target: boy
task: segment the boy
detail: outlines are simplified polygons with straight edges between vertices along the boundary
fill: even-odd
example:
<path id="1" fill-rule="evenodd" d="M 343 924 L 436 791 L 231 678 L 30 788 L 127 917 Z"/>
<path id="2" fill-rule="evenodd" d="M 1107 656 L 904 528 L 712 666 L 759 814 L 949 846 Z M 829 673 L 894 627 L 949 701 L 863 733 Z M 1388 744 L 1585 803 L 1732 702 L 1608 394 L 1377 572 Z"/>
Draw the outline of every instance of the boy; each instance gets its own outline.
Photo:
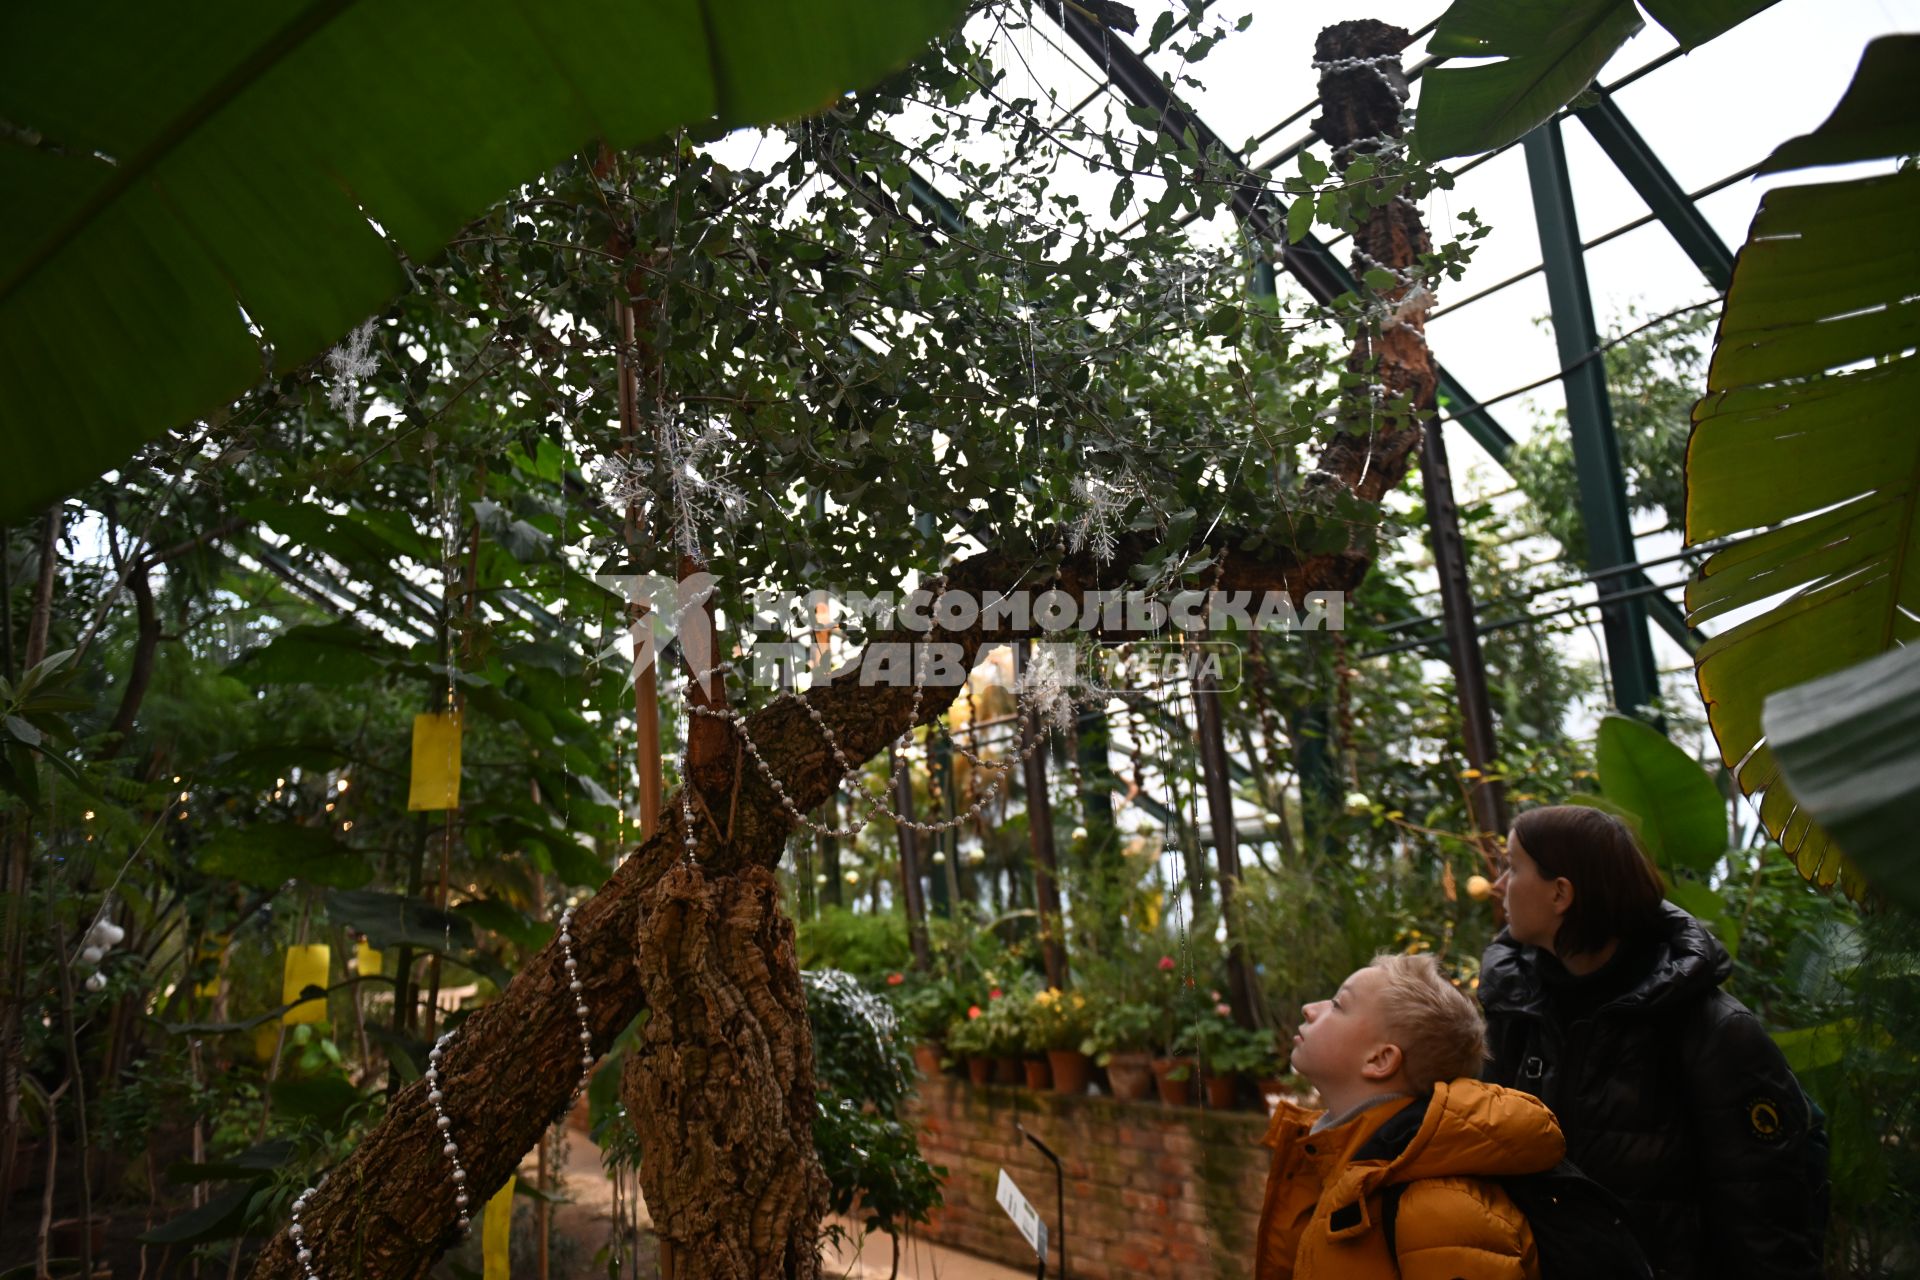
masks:
<path id="1" fill-rule="evenodd" d="M 1274 1150 L 1256 1244 L 1255 1280 L 1540 1280 L 1537 1252 L 1525 1217 L 1492 1177 L 1528 1174 L 1554 1168 L 1566 1147 L 1551 1113 L 1532 1096 L 1477 1081 L 1486 1053 L 1484 1025 L 1474 1001 L 1445 981 L 1433 956 L 1383 955 L 1350 976 L 1331 1000 L 1307 1004 L 1291 1057 L 1294 1069 L 1316 1087 L 1327 1110 L 1315 1113 L 1282 1101 L 1262 1142 Z M 1383 1193 L 1392 1186 L 1399 1198 L 1391 1247 L 1383 1229 Z"/>

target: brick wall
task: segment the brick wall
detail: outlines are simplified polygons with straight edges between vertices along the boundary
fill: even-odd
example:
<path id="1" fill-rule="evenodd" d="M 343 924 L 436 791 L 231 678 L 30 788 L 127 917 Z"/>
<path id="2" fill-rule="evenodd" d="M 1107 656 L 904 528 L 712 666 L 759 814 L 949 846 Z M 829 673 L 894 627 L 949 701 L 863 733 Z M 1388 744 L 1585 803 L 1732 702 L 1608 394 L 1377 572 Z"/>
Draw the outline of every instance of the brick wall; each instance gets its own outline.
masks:
<path id="1" fill-rule="evenodd" d="M 1217 1112 L 999 1087 L 975 1087 L 949 1076 L 924 1082 L 914 1110 L 928 1162 L 948 1167 L 944 1205 L 923 1234 L 936 1241 L 1028 1270 L 1034 1266 L 1034 1255 L 995 1198 L 999 1169 L 1005 1168 L 1054 1233 L 1058 1207 L 1054 1169 L 1013 1127 L 1016 1119 L 1060 1155 L 1065 1169 L 1067 1260 L 1073 1280 L 1242 1280 L 1251 1274 L 1252 1249 L 1267 1169 L 1266 1149 L 1256 1145 L 1267 1121 L 1252 1112 Z M 1058 1253 L 1050 1243 L 1047 1274 L 1058 1275 Z"/>

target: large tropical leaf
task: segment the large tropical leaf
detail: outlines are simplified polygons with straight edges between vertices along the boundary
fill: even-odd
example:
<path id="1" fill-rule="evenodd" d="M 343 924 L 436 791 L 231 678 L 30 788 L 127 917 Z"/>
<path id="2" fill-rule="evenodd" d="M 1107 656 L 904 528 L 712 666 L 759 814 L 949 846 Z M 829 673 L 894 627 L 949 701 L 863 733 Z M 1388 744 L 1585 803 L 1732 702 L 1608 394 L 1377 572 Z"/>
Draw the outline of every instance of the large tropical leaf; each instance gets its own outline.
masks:
<path id="1" fill-rule="evenodd" d="M 1679 867 L 1704 874 L 1726 853 L 1729 837 L 1726 803 L 1712 777 L 1687 752 L 1644 722 L 1623 715 L 1605 717 L 1598 733 L 1597 764 L 1603 797 L 1631 815 L 1648 855 L 1663 868 Z"/>
<path id="2" fill-rule="evenodd" d="M 1452 58 L 1499 58 L 1497 62 L 1433 68 L 1424 76 L 1415 131 L 1415 148 L 1429 160 L 1476 153 L 1507 145 L 1538 126 L 1587 88 L 1612 55 L 1644 25 L 1632 0 L 1571 0 L 1565 3 L 1542 3 L 1538 0 L 1456 0 L 1439 20 L 1427 52 Z M 1706 42 L 1777 0 L 1641 0 L 1646 11 L 1688 49 Z"/>
<path id="3" fill-rule="evenodd" d="M 1847 182 L 1779 188 L 1765 196 L 1736 265 L 1703 400 L 1696 405 L 1687 461 L 1687 543 L 1740 535 L 1741 540 L 1711 556 L 1686 588 L 1690 622 L 1697 623 L 1786 593 L 1781 602 L 1711 639 L 1696 654 L 1696 674 L 1724 760 L 1749 796 L 1758 796 L 1761 820 L 1811 880 L 1859 888 L 1859 875 L 1791 793 L 1761 722 L 1768 695 L 1854 664 L 1920 636 L 1920 432 L 1914 429 L 1914 405 L 1920 402 L 1920 249 L 1912 239 L 1913 210 L 1920 207 L 1920 172 L 1908 171 Z M 1898 105 L 1905 128 L 1880 132 L 1878 149 L 1892 155 L 1916 135 L 1916 103 L 1910 88 L 1920 74 L 1920 37 L 1900 35 L 1871 45 L 1848 95 Z M 1860 160 L 1864 134 L 1839 110 L 1823 129 L 1784 148 L 1801 164 L 1826 156 Z"/>
<path id="4" fill-rule="evenodd" d="M 9 454 L 0 474 L 0 520 L 12 519 L 116 464 L 142 442 L 220 406 L 271 370 L 288 371 L 313 358 L 403 286 L 402 252 L 425 261 L 485 206 L 595 139 L 631 147 L 683 125 L 737 126 L 800 115 L 905 63 L 961 12 L 961 0 L 385 0 L 218 0 L 182 7 L 112 0 L 92 5 L 10 5 L 0 26 L 0 312 L 0 413 Z"/>
<path id="5" fill-rule="evenodd" d="M 1920 912 L 1920 858 L 1914 857 L 1914 814 L 1920 811 L 1920 645 L 1883 654 L 1844 670 L 1772 695 L 1766 702 L 1762 725 L 1787 783 L 1801 804 L 1859 867 L 1875 889 Z"/>
<path id="6" fill-rule="evenodd" d="M 338 841 L 330 830 L 283 823 L 265 823 L 246 828 L 221 829 L 197 852 L 196 863 L 206 874 L 229 877 L 260 888 L 276 888 L 294 878 L 312 884 L 351 889 L 364 885 L 372 879 L 373 869 L 361 853 Z"/>

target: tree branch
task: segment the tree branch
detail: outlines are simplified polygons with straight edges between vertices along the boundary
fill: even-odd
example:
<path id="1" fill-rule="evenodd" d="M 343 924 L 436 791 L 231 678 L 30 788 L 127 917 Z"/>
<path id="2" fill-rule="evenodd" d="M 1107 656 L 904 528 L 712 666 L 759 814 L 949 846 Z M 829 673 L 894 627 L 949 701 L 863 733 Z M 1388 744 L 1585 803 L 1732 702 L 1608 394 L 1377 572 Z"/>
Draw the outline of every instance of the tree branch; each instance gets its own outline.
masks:
<path id="1" fill-rule="evenodd" d="M 558 940 L 536 954 L 494 1002 L 470 1016 L 448 1046 L 441 1067 L 443 1102 L 468 1175 L 468 1195 L 476 1202 L 500 1185 L 569 1103 L 578 1074 L 582 1045 Z M 421 1082 L 396 1094 L 383 1121 L 326 1180 L 301 1216 L 317 1271 L 387 1280 L 417 1280 L 455 1240 L 455 1191 Z M 937 720 L 951 699 L 914 697 L 909 687 L 862 687 L 851 666 L 803 695 L 781 699 L 747 717 L 747 731 L 801 813 L 814 809 L 839 787 L 846 776 L 803 704 L 813 705 L 855 769 L 913 725 Z M 643 902 L 669 871 L 685 865 L 684 806 L 669 795 L 657 830 L 573 916 L 572 936 L 593 1053 L 602 1054 L 646 1006 L 637 952 L 644 922 Z M 732 839 L 695 812 L 698 869 L 712 879 L 776 865 L 793 824 L 765 776 L 730 750 L 707 768 L 693 771 L 692 783 L 718 812 L 724 812 L 737 779 L 740 793 Z M 1370 561 L 1356 551 L 1302 557 L 1268 539 L 1252 551 L 1242 535 L 1229 537 L 1219 588 L 1230 591 L 1284 591 L 1298 607 L 1310 590 L 1352 590 Z M 1031 551 L 995 550 L 962 561 L 948 574 L 948 587 L 976 593 L 1047 586 L 1078 598 L 1103 583 L 1126 580 L 1125 566 L 1152 550 L 1153 539 L 1137 534 L 1124 541 L 1114 564 L 1102 565 L 1083 555 L 1066 557 L 1048 574 L 1036 575 Z M 957 643 L 969 668 L 981 649 L 1020 638 L 1036 629 L 976 624 L 964 630 L 897 631 L 884 639 Z M 251 1274 L 259 1280 L 299 1274 L 284 1231 L 261 1252 Z M 637 1115 L 643 1140 L 670 1135 L 675 1116 Z"/>

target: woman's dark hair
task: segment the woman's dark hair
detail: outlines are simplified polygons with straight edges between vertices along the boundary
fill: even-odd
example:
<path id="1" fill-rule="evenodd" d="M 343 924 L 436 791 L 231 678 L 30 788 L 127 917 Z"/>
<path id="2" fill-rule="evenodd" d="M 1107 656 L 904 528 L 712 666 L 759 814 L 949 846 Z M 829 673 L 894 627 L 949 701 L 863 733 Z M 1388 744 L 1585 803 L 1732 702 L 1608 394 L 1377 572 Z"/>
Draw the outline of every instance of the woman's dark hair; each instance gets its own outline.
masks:
<path id="1" fill-rule="evenodd" d="M 1574 887 L 1574 899 L 1555 936 L 1553 950 L 1559 956 L 1597 952 L 1611 940 L 1651 931 L 1661 917 L 1665 886 L 1628 825 L 1600 809 L 1571 805 L 1536 808 L 1519 814 L 1510 831 L 1547 879 L 1567 878 Z"/>

